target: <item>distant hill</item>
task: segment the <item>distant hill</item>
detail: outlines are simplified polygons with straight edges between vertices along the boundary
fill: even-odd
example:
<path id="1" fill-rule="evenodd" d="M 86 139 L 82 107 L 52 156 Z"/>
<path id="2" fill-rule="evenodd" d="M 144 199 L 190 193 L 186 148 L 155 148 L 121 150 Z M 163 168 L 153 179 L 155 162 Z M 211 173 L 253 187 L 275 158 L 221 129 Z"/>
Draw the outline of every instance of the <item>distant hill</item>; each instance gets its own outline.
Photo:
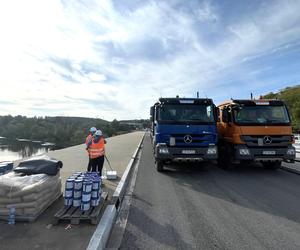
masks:
<path id="1" fill-rule="evenodd" d="M 293 127 L 294 132 L 300 132 L 300 85 L 298 85 L 294 87 L 288 87 L 284 89 L 279 91 L 278 93 L 274 93 L 272 92 L 263 96 L 265 98 L 271 98 L 269 99 L 277 98 L 285 101 L 287 105 L 288 106 L 292 121 Z"/>
<path id="2" fill-rule="evenodd" d="M 34 140 L 52 142 L 56 144 L 56 148 L 62 148 L 80 144 L 84 142 L 90 127 L 94 126 L 102 130 L 105 136 L 108 137 L 119 134 L 129 132 L 135 129 L 135 126 L 128 124 L 122 124 L 116 120 L 110 122 L 100 119 L 76 117 L 38 117 L 28 118 L 24 116 L 16 116 L 14 117 L 9 115 L 7 116 L 0 116 L 0 136 L 2 136 L 13 139 L 18 138 L 24 138 Z"/>
<path id="3" fill-rule="evenodd" d="M 138 128 L 143 129 L 150 127 L 150 120 L 148 119 L 143 119 L 137 120 L 139 119 L 135 119 L 133 120 L 119 120 L 120 124 L 125 124 L 134 126 Z"/>

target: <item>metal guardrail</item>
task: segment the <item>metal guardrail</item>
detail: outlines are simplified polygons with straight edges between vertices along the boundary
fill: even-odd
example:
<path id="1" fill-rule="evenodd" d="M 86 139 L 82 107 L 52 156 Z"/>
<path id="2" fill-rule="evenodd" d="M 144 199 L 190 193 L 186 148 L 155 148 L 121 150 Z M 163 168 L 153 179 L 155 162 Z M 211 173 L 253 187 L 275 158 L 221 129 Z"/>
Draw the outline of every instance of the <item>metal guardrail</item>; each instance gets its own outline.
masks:
<path id="1" fill-rule="evenodd" d="M 300 162 L 300 144 L 293 144 L 294 148 L 295 146 L 296 152 L 296 157 L 295 161 Z"/>

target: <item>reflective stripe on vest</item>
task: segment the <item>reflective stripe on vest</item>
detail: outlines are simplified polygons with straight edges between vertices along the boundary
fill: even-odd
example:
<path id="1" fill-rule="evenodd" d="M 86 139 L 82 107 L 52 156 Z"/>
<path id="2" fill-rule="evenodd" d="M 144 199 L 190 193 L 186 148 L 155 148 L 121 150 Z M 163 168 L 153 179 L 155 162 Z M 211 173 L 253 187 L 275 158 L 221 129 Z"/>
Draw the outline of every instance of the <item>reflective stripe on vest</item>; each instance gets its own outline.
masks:
<path id="1" fill-rule="evenodd" d="M 105 154 L 105 147 L 104 140 L 105 139 L 101 138 L 98 143 L 95 143 L 93 139 L 92 142 L 92 143 L 88 149 L 89 157 L 92 159 L 96 158 Z"/>

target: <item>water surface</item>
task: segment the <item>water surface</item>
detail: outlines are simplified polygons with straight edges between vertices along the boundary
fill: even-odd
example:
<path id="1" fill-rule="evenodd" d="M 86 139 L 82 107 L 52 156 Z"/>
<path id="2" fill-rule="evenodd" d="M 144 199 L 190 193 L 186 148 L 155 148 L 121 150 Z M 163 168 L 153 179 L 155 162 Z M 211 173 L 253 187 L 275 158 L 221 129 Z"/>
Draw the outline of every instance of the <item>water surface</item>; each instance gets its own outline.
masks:
<path id="1" fill-rule="evenodd" d="M 8 139 L 1 137 L 0 138 L 0 162 L 3 161 L 13 161 L 22 159 L 42 154 L 49 152 L 47 151 L 52 147 L 46 146 L 41 146 L 42 142 L 33 142 L 25 139 L 15 140 Z"/>

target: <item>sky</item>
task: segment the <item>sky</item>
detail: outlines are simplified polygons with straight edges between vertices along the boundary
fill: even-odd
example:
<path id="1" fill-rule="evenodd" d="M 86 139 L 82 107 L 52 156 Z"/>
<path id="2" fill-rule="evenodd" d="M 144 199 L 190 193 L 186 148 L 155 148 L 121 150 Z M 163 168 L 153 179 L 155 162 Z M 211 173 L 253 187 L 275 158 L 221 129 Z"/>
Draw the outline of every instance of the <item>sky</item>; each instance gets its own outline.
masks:
<path id="1" fill-rule="evenodd" d="M 154 0 L 150 1 L 142 0 L 100 0 L 96 1 L 90 0 L 12 0 L 0 1 L 0 115 L 53 116 L 74 116 L 100 118 L 108 120 L 144 119 L 149 117 L 149 109 L 159 97 L 196 97 L 197 90 L 201 97 L 212 98 L 216 104 L 231 98 L 249 98 L 251 92 L 256 96 L 300 84 L 300 0 L 254 0 L 250 1 L 216 0 Z"/>

